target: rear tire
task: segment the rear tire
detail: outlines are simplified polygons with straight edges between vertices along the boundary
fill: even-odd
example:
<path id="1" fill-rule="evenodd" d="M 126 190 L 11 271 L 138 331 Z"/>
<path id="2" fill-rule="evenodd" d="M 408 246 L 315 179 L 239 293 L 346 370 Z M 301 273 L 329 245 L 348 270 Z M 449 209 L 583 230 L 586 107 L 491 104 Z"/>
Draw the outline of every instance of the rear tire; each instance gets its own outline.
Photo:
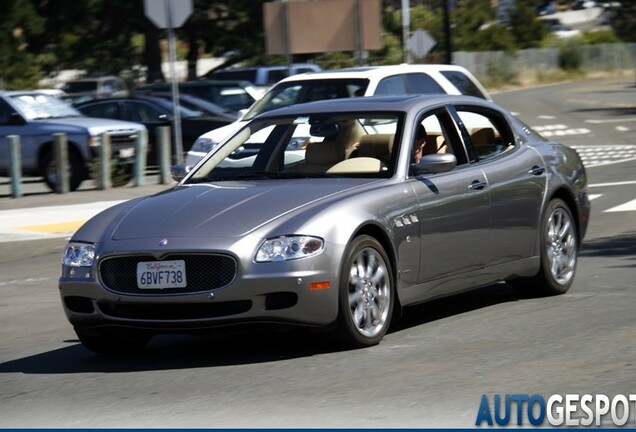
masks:
<path id="1" fill-rule="evenodd" d="M 131 354 L 140 351 L 148 344 L 152 337 L 152 335 L 147 334 L 128 329 L 88 329 L 74 328 L 79 339 L 86 348 L 96 353 L 104 355 L 120 355 Z"/>
<path id="2" fill-rule="evenodd" d="M 579 248 L 576 224 L 568 205 L 562 199 L 553 199 L 547 206 L 541 226 L 540 253 L 540 269 L 537 275 L 531 278 L 519 279 L 511 282 L 522 291 L 529 291 L 542 295 L 556 295 L 563 294 L 568 291 L 572 284 L 575 276 Z"/>
<path id="3" fill-rule="evenodd" d="M 394 283 L 389 259 L 381 244 L 375 239 L 365 234 L 354 239 L 347 249 L 341 273 L 339 288 L 339 312 L 336 327 L 337 336 L 347 347 L 360 348 L 378 344 L 386 333 L 390 325 L 394 304 Z"/>

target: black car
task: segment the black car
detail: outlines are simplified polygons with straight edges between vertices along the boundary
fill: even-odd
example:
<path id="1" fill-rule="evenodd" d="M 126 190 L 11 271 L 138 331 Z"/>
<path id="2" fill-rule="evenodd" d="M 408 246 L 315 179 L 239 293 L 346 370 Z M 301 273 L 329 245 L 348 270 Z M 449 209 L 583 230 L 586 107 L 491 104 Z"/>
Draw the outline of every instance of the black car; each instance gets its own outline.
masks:
<path id="1" fill-rule="evenodd" d="M 157 128 L 161 126 L 173 126 L 174 118 L 173 102 L 162 97 L 148 96 L 132 96 L 134 97 L 102 99 L 79 104 L 75 107 L 86 116 L 125 120 L 144 124 L 148 130 L 149 138 L 148 165 L 158 165 Z M 184 104 L 180 104 L 181 134 L 184 153 L 188 151 L 199 136 L 209 131 L 236 121 L 236 116 L 227 113 L 196 110 L 189 108 Z M 172 135 L 173 154 L 175 140 Z"/>

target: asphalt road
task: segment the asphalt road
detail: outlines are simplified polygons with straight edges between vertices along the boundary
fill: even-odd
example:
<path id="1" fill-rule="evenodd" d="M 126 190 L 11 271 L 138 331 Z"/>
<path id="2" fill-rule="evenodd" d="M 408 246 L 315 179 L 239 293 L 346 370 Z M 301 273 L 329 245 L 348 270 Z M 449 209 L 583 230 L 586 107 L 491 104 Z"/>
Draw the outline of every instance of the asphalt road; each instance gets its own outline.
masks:
<path id="1" fill-rule="evenodd" d="M 0 243 L 0 427 L 67 427 L 71 428 L 138 427 L 243 427 L 473 427 L 482 395 L 537 394 L 547 399 L 552 394 L 634 394 L 636 387 L 636 295 L 634 284 L 636 261 L 636 156 L 628 150 L 636 143 L 636 89 L 631 78 L 570 83 L 496 94 L 494 99 L 516 112 L 524 121 L 548 134 L 560 131 L 559 139 L 587 154 L 590 194 L 594 195 L 590 227 L 583 247 L 575 284 L 566 295 L 548 298 L 527 298 L 503 283 L 408 309 L 403 319 L 378 346 L 356 351 L 338 351 L 321 335 L 309 335 L 301 331 L 230 329 L 206 337 L 158 336 L 141 355 L 124 359 L 107 359 L 90 353 L 79 344 L 58 303 L 57 281 L 64 238 Z M 108 200 L 103 192 L 87 191 L 81 200 Z M 633 410 L 628 424 L 635 427 Z M 42 193 L 37 200 L 49 199 Z"/>

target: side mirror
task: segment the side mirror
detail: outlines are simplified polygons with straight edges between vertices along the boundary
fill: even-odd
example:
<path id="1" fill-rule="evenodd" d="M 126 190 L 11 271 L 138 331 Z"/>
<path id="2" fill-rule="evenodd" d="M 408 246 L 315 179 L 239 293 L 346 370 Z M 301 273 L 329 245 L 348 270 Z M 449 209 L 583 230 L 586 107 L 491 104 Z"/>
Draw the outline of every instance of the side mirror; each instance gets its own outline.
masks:
<path id="1" fill-rule="evenodd" d="M 187 165 L 183 164 L 178 164 L 173 166 L 172 165 L 170 172 L 171 176 L 174 181 L 179 182 L 191 171 L 192 167 L 192 166 Z"/>
<path id="2" fill-rule="evenodd" d="M 432 154 L 423 156 L 419 162 L 414 167 L 415 175 L 426 174 L 434 174 L 446 172 L 453 170 L 457 165 L 457 160 L 455 156 L 456 155 L 444 153 L 445 154 Z"/>

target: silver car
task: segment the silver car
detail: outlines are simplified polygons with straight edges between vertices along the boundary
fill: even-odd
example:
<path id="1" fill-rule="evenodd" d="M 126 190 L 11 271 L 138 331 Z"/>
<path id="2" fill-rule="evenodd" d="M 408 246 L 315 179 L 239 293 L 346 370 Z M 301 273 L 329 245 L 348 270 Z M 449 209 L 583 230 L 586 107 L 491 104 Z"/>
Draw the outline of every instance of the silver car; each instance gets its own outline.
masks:
<path id="1" fill-rule="evenodd" d="M 339 99 L 291 106 L 255 117 L 189 172 L 182 166 L 172 170 L 180 184 L 162 193 L 121 203 L 94 217 L 75 233 L 65 250 L 59 285 L 63 307 L 80 340 L 91 350 L 102 353 L 126 352 L 144 346 L 154 334 L 178 331 L 189 332 L 227 324 L 273 322 L 327 329 L 348 346 L 361 347 L 378 344 L 402 307 L 502 281 L 536 293 L 562 294 L 573 284 L 579 248 L 586 231 L 590 211 L 585 170 L 575 150 L 544 139 L 495 103 L 467 96 L 404 96 Z"/>

